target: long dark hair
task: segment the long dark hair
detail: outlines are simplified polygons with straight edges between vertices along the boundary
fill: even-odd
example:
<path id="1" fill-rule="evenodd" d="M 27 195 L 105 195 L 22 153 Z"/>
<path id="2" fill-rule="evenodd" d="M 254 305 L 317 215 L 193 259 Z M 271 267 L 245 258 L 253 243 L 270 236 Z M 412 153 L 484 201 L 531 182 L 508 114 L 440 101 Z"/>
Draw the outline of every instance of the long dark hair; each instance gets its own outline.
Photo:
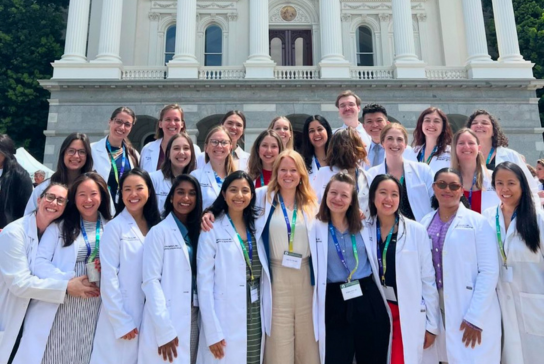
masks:
<path id="1" fill-rule="evenodd" d="M 138 167 L 136 167 L 125 173 L 123 175 L 119 182 L 119 186 L 118 190 L 121 195 L 122 196 L 123 190 L 122 190 L 124 183 L 129 176 L 136 176 L 140 177 L 144 180 L 146 185 L 148 189 L 149 196 L 147 201 L 143 209 L 143 216 L 147 223 L 149 229 L 157 224 L 161 221 L 156 194 L 150 177 L 148 173 L 144 170 Z M 117 216 L 122 212 L 125 207 L 125 203 L 121 197 L 119 200 L 116 216 Z"/>
<path id="2" fill-rule="evenodd" d="M 184 167 L 181 173 L 184 174 L 188 174 L 196 169 L 196 157 L 195 152 L 194 145 L 191 139 L 187 134 L 183 133 L 178 133 L 171 138 L 167 145 L 164 162 L 162 165 L 161 170 L 166 180 L 167 179 L 174 180 L 175 176 L 173 175 L 171 159 L 171 151 L 172 145 L 176 139 L 180 138 L 184 138 L 188 143 L 190 148 L 191 154 L 191 159 L 188 165 Z"/>
<path id="3" fill-rule="evenodd" d="M 309 173 L 312 173 L 312 160 L 314 156 L 315 152 L 314 147 L 310 140 L 309 133 L 309 124 L 314 121 L 318 121 L 321 125 L 326 130 L 327 136 L 327 141 L 325 145 L 325 154 L 327 153 L 328 147 L 332 137 L 332 131 L 331 127 L 329 123 L 323 116 L 319 115 L 314 115 L 307 118 L 304 124 L 302 134 L 302 144 L 300 153 L 303 158 Z"/>
<path id="4" fill-rule="evenodd" d="M 246 172 L 238 170 L 228 175 L 222 185 L 221 192 L 217 198 L 210 207 L 203 212 L 211 212 L 215 217 L 219 217 L 222 215 L 227 213 L 229 208 L 225 200 L 224 195 L 232 182 L 236 180 L 242 179 L 246 180 L 250 188 L 252 196 L 250 203 L 243 211 L 243 219 L 247 229 L 253 234 L 255 233 L 255 220 L 258 216 L 258 211 L 255 206 L 256 197 L 255 194 L 255 188 L 252 180 Z"/>
<path id="5" fill-rule="evenodd" d="M 282 153 L 284 149 L 282 139 L 274 130 L 268 129 L 260 133 L 255 141 L 252 146 L 248 163 L 248 173 L 252 179 L 256 180 L 261 174 L 263 170 L 263 165 L 261 159 L 259 155 L 259 151 L 262 141 L 268 136 L 272 137 L 277 141 L 279 150 L 278 155 Z"/>
<path id="6" fill-rule="evenodd" d="M 327 198 L 331 184 L 334 182 L 341 182 L 349 184 L 352 188 L 351 197 L 351 204 L 346 212 L 346 216 L 348 223 L 348 229 L 351 234 L 357 234 L 362 228 L 362 223 L 360 217 L 358 198 L 355 180 L 347 173 L 341 172 L 336 174 L 331 178 L 326 187 L 324 192 L 322 201 L 316 218 L 323 222 L 330 222 L 331 218 L 330 209 L 327 205 Z"/>
<path id="7" fill-rule="evenodd" d="M 395 214 L 400 216 L 400 201 L 402 201 L 402 186 L 397 178 L 389 174 L 382 174 L 375 177 L 369 189 L 369 207 L 370 217 L 377 217 L 377 209 L 375 205 L 375 199 L 377 190 L 380 183 L 384 181 L 390 180 L 394 182 L 397 186 L 399 195 L 399 206 Z"/>
<path id="8" fill-rule="evenodd" d="M 423 146 L 426 142 L 426 137 L 422 129 L 422 125 L 424 120 L 426 116 L 435 112 L 437 113 L 442 121 L 442 131 L 437 139 L 437 156 L 445 152 L 447 146 L 451 145 L 453 136 L 453 134 L 447 115 L 440 109 L 436 107 L 429 107 L 422 112 L 419 117 L 417 121 L 416 127 L 413 133 L 413 139 L 412 146 Z"/>
<path id="9" fill-rule="evenodd" d="M 63 215 L 62 235 L 64 242 L 64 247 L 71 246 L 81 232 L 80 222 L 81 216 L 76 204 L 76 196 L 78 188 L 82 183 L 88 180 L 93 180 L 97 185 L 101 196 L 101 200 L 98 211 L 104 220 L 111 220 L 112 217 L 110 211 L 110 196 L 107 184 L 99 174 L 95 172 L 86 172 L 79 176 L 70 187 L 68 191 L 68 202 Z"/>
<path id="10" fill-rule="evenodd" d="M 433 182 L 437 181 L 441 174 L 448 173 L 455 174 L 459 179 L 462 188 L 463 184 L 463 180 L 462 175 L 459 170 L 452 168 L 448 167 L 444 167 L 435 173 Z M 439 205 L 439 203 L 434 193 L 431 199 L 431 206 L 434 210 L 438 209 Z M 460 201 L 465 207 L 470 209 L 470 205 L 468 200 L 463 194 L 460 199 Z"/>
<path id="11" fill-rule="evenodd" d="M 492 174 L 492 184 L 495 189 L 495 182 L 496 174 L 501 170 L 509 171 L 515 174 L 520 184 L 521 191 L 521 196 L 516 210 L 517 214 L 516 223 L 516 229 L 530 251 L 537 253 L 539 249 L 540 239 L 540 230 L 537 221 L 537 216 L 535 206 L 529 185 L 524 173 L 518 165 L 508 161 L 498 164 Z"/>
<path id="12" fill-rule="evenodd" d="M 58 153 L 57 169 L 50 178 L 52 182 L 68 185 L 68 170 L 64 162 L 65 153 L 70 146 L 73 141 L 77 140 L 81 140 L 84 146 L 86 153 L 86 161 L 80 170 L 81 174 L 93 171 L 93 161 L 91 148 L 89 140 L 86 134 L 74 132 L 68 135 L 63 142 L 60 148 L 59 155 Z"/>

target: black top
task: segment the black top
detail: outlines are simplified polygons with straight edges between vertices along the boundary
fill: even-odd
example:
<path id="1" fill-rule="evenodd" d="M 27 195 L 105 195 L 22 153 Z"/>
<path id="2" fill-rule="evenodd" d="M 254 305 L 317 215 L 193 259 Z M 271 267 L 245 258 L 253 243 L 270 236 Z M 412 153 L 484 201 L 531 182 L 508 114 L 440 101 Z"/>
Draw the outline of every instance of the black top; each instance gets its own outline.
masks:
<path id="1" fill-rule="evenodd" d="M 489 163 L 490 164 L 486 164 L 486 168 L 490 170 L 494 170 L 495 169 L 496 161 L 496 155 L 494 156 L 493 157 Z"/>
<path id="2" fill-rule="evenodd" d="M 395 294 L 398 298 L 396 280 L 396 247 L 398 231 L 392 234 L 390 243 L 388 247 L 386 258 L 386 267 L 385 278 L 386 286 L 394 288 Z M 381 237 L 383 240 L 378 242 L 382 253 L 385 247 L 385 240 L 387 239 L 387 235 Z"/>
<path id="3" fill-rule="evenodd" d="M 400 211 L 404 217 L 408 218 L 412 220 L 416 220 L 412 210 L 409 202 L 407 189 L 406 185 L 406 181 L 405 180 L 402 184 L 402 198 L 400 202 Z"/>
<path id="4" fill-rule="evenodd" d="M 112 166 L 107 182 L 116 210 L 118 210 L 118 203 L 116 203 L 115 198 L 118 189 L 118 185 L 117 181 L 115 177 L 115 172 L 113 166 Z M 125 168 L 123 174 L 131 170 L 131 166 L 129 160 L 130 158 L 127 151 L 125 149 Z M 118 172 L 121 173 L 122 163 L 123 158 L 121 153 L 115 160 Z M 120 148 L 111 146 L 112 153 L 115 154 Z M 119 196 L 119 200 L 122 198 L 121 193 Z M 111 156 L 109 156 L 110 160 L 111 162 Z M 119 176 L 119 180 L 122 178 Z"/>

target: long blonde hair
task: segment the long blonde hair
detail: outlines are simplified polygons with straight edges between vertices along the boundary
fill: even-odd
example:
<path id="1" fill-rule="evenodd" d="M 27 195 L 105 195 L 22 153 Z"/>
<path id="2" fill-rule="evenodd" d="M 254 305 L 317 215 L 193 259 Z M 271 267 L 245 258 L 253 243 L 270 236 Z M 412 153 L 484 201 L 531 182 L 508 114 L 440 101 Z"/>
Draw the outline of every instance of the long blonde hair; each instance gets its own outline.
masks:
<path id="1" fill-rule="evenodd" d="M 288 149 L 279 154 L 274 163 L 272 173 L 271 179 L 268 185 L 267 194 L 267 198 L 268 202 L 279 203 L 278 193 L 280 192 L 280 186 L 278 183 L 278 172 L 281 161 L 285 158 L 291 158 L 295 163 L 297 171 L 300 175 L 300 181 L 296 191 L 296 203 L 299 209 L 303 211 L 308 217 L 312 217 L 316 214 L 317 202 L 317 197 L 309 182 L 309 177 L 303 158 L 298 152 Z M 274 201 L 272 201 L 271 194 L 274 193 Z"/>
<path id="2" fill-rule="evenodd" d="M 460 171 L 462 170 L 459 161 L 457 154 L 456 147 L 459 139 L 462 134 L 467 133 L 474 137 L 478 145 L 480 145 L 479 139 L 475 133 L 469 128 L 462 128 L 455 133 L 453 137 L 451 152 L 451 167 Z M 482 154 L 479 152 L 476 157 L 476 182 L 475 187 L 480 190 L 482 189 L 483 185 L 483 171 L 486 166 L 484 162 Z"/>
<path id="3" fill-rule="evenodd" d="M 229 152 L 225 160 L 225 168 L 227 177 L 231 173 L 235 171 L 235 164 L 232 155 L 232 148 L 234 147 L 232 144 L 232 138 L 228 132 L 223 126 L 219 125 L 211 129 L 208 133 L 205 140 L 205 145 L 204 149 L 205 157 L 205 161 L 207 164 L 210 160 L 208 153 L 206 151 L 206 147 L 208 143 L 211 136 L 217 132 L 224 132 L 228 138 L 231 144 L 231 152 Z"/>
<path id="4" fill-rule="evenodd" d="M 292 124 L 289 119 L 288 119 L 284 116 L 278 116 L 272 120 L 268 128 L 270 130 L 274 130 L 275 124 L 278 120 L 282 119 L 288 122 L 289 126 L 289 130 L 291 135 L 290 139 L 285 147 L 285 149 L 289 149 L 293 150 L 294 148 L 294 133 L 293 129 Z"/>

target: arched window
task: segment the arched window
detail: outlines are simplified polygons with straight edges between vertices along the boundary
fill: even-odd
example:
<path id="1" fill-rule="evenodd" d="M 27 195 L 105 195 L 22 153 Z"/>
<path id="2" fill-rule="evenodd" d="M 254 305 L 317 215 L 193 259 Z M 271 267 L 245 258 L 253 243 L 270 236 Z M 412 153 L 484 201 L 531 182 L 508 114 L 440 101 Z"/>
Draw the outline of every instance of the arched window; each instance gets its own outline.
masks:
<path id="1" fill-rule="evenodd" d="M 166 34 L 165 55 L 165 64 L 167 64 L 173 57 L 175 53 L 175 45 L 176 27 L 174 24 L 167 29 Z"/>
<path id="2" fill-rule="evenodd" d="M 357 30 L 356 34 L 357 54 L 357 66 L 374 66 L 374 49 L 373 44 L 372 31 L 368 27 L 364 26 L 360 26 Z"/>
<path id="3" fill-rule="evenodd" d="M 206 28 L 205 35 L 205 66 L 222 66 L 222 31 L 220 27 L 216 25 L 211 25 Z"/>

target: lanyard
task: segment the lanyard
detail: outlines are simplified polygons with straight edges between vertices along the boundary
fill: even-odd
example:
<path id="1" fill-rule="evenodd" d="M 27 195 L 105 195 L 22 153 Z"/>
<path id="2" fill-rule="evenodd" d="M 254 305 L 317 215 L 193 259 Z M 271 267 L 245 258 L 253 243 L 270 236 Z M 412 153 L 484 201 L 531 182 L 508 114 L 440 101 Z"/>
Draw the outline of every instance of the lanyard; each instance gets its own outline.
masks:
<path id="1" fill-rule="evenodd" d="M 355 234 L 351 234 L 351 238 L 352 246 L 353 251 L 356 262 L 355 268 L 351 272 L 349 269 L 346 261 L 343 255 L 340 247 L 335 233 L 335 229 L 329 221 L 329 230 L 333 239 L 337 253 L 342 263 L 348 272 L 349 274 L 347 281 L 351 283 L 351 278 L 358 268 L 359 264 L 359 259 L 356 244 Z"/>
<path id="2" fill-rule="evenodd" d="M 253 249 L 250 230 L 246 228 L 246 233 L 249 250 L 249 254 L 242 239 L 237 231 L 235 226 L 233 222 L 228 213 L 226 214 L 233 228 L 236 233 L 238 239 L 242 250 L 244 255 L 245 260 L 249 270 L 250 271 L 251 281 L 254 281 L 253 269 L 252 268 L 253 253 Z"/>
<path id="3" fill-rule="evenodd" d="M 403 185 L 404 183 L 404 167 L 402 167 L 403 171 L 403 173 L 400 179 L 400 184 Z M 385 174 L 387 174 L 387 165 L 386 161 L 384 161 L 385 169 Z"/>
<path id="4" fill-rule="evenodd" d="M 432 151 L 430 155 L 425 162 L 428 166 L 429 165 L 433 157 L 437 152 L 437 147 L 439 146 L 435 146 Z M 425 151 L 426 146 L 424 144 L 420 153 L 419 160 L 417 161 L 422 162 L 424 161 Z"/>
<path id="5" fill-rule="evenodd" d="M 492 147 L 489 153 L 486 161 L 486 165 L 489 164 L 492 158 L 495 148 L 493 147 Z"/>
<path id="6" fill-rule="evenodd" d="M 393 233 L 396 226 L 398 222 L 398 217 L 396 217 L 395 222 L 387 236 L 383 252 L 380 251 L 381 235 L 380 225 L 378 217 L 376 220 L 377 222 L 377 252 L 380 274 L 382 283 L 385 287 L 385 275 L 387 267 L 386 262 L 387 251 L 392 238 Z"/>
<path id="7" fill-rule="evenodd" d="M 118 171 L 116 162 L 113 156 L 113 153 L 111 149 L 111 145 L 108 139 L 106 139 L 106 144 L 110 157 L 113 170 L 114 170 L 114 174 L 116 181 L 118 185 L 117 194 L 119 194 L 119 179 L 123 176 L 125 167 L 126 159 L 125 149 L 123 145 L 121 146 L 122 150 L 122 159 L 121 168 L 120 172 Z"/>
<path id="8" fill-rule="evenodd" d="M 504 246 L 504 241 L 503 243 L 501 232 L 499 218 L 499 208 L 497 205 L 496 216 L 496 231 L 499 248 L 499 250 L 503 260 L 503 264 L 506 269 L 507 267 L 507 257 Z M 517 209 L 513 214 L 511 218 L 511 222 L 512 221 L 517 217 Z"/>
<path id="9" fill-rule="evenodd" d="M 293 252 L 293 245 L 295 230 L 297 214 L 297 210 L 296 199 L 295 201 L 294 210 L 291 224 L 290 225 L 289 220 L 285 205 L 282 197 L 279 193 L 279 197 L 281 208 L 283 213 L 287 228 L 289 245 L 289 252 Z"/>
<path id="10" fill-rule="evenodd" d="M 222 187 L 223 181 L 214 170 L 213 173 L 214 171 L 214 176 L 218 186 L 220 188 Z"/>
<path id="11" fill-rule="evenodd" d="M 263 173 L 261 173 L 260 178 L 261 187 L 264 187 L 265 186 Z"/>
<path id="12" fill-rule="evenodd" d="M 475 185 L 477 178 L 476 173 L 473 178 L 473 181 L 469 192 L 469 196 L 468 201 L 469 199 L 469 205 L 472 210 L 472 197 L 473 189 Z"/>
<path id="13" fill-rule="evenodd" d="M 85 261 L 87 263 L 88 263 L 90 259 L 91 263 L 96 257 L 98 253 L 99 249 L 100 239 L 100 228 L 101 224 L 100 217 L 98 217 L 96 224 L 96 233 L 95 248 L 91 256 L 91 248 L 86 231 L 84 226 L 83 219 L 80 219 L 80 226 L 81 230 L 87 250 L 87 253 Z"/>
<path id="14" fill-rule="evenodd" d="M 314 156 L 314 158 L 318 171 L 321 167 L 321 166 L 316 156 Z"/>

